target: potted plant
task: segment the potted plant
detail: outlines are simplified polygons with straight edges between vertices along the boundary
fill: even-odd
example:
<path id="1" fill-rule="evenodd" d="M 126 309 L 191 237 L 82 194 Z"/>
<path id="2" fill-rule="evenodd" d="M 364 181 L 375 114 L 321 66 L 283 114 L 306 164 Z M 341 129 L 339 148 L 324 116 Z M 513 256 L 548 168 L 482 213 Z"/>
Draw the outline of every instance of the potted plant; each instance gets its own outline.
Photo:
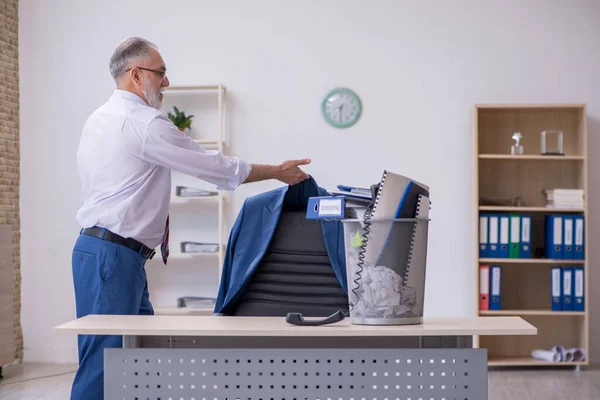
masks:
<path id="1" fill-rule="evenodd" d="M 190 129 L 190 128 L 194 115 L 185 116 L 185 112 L 180 111 L 175 105 L 174 107 L 174 113 L 168 111 L 168 116 L 171 121 L 178 127 L 179 131 L 184 132 L 185 128 Z"/>

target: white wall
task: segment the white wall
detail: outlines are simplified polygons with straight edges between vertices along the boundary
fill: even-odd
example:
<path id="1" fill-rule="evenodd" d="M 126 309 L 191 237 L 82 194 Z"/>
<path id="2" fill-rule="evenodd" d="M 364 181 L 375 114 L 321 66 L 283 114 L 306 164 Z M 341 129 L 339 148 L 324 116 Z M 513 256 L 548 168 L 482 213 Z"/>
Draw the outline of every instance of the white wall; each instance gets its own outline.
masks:
<path id="1" fill-rule="evenodd" d="M 474 310 L 473 242 L 475 238 L 471 192 L 471 120 L 473 104 L 493 102 L 586 102 L 596 135 L 600 116 L 600 7 L 598 1 L 434 1 L 426 2 L 386 1 L 369 2 L 348 0 L 291 2 L 271 1 L 112 1 L 20 0 L 21 113 L 22 315 L 27 360 L 74 361 L 75 337 L 52 334 L 51 328 L 75 317 L 70 258 L 78 227 L 74 220 L 79 201 L 79 183 L 75 168 L 75 157 L 81 126 L 88 115 L 108 98 L 113 88 L 107 65 L 114 47 L 127 36 L 144 36 L 160 46 L 172 84 L 224 83 L 230 92 L 232 150 L 238 156 L 256 163 L 277 163 L 289 158 L 311 157 L 313 162 L 307 169 L 321 186 L 331 188 L 340 183 L 367 185 L 377 182 L 384 168 L 411 176 L 432 186 L 432 203 L 426 308 L 427 316 L 469 316 Z M 362 98 L 365 114 L 355 127 L 346 131 L 329 128 L 321 117 L 319 106 L 325 92 L 339 84 L 354 89 Z M 232 220 L 245 197 L 280 185 L 273 182 L 248 185 L 233 193 L 230 213 Z"/>

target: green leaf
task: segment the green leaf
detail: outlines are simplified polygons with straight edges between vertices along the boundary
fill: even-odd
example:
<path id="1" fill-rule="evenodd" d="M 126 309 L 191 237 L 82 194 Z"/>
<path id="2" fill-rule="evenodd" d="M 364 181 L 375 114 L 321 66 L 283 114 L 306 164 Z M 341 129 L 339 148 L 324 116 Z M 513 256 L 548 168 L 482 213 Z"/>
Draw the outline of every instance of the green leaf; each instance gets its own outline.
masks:
<path id="1" fill-rule="evenodd" d="M 175 105 L 174 108 L 174 113 L 168 112 L 169 119 L 173 120 L 174 125 L 181 129 L 190 128 L 192 121 L 193 115 L 186 116 L 184 111 L 179 110 Z"/>

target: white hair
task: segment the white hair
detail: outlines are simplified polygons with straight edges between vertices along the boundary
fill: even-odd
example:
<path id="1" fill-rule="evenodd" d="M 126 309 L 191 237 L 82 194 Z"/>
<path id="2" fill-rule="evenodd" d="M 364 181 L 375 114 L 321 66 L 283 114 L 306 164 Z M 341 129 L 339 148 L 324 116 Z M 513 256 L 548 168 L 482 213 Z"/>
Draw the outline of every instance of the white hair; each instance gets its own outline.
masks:
<path id="1" fill-rule="evenodd" d="M 117 84 L 120 79 L 132 61 L 149 56 L 152 48 L 157 50 L 157 46 L 147 40 L 139 37 L 130 37 L 121 42 L 114 52 L 109 63 L 110 73 Z"/>

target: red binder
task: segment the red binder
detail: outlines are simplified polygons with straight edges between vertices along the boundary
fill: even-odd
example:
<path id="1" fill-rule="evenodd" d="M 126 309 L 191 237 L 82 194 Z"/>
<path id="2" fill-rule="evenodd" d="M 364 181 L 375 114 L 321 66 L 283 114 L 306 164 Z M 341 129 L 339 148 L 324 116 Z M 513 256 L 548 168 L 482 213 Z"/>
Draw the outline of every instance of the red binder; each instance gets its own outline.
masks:
<path id="1" fill-rule="evenodd" d="M 490 274 L 488 265 L 480 265 L 480 271 L 479 283 L 480 287 L 479 304 L 479 310 L 489 310 L 489 290 L 490 286 L 489 281 Z"/>

